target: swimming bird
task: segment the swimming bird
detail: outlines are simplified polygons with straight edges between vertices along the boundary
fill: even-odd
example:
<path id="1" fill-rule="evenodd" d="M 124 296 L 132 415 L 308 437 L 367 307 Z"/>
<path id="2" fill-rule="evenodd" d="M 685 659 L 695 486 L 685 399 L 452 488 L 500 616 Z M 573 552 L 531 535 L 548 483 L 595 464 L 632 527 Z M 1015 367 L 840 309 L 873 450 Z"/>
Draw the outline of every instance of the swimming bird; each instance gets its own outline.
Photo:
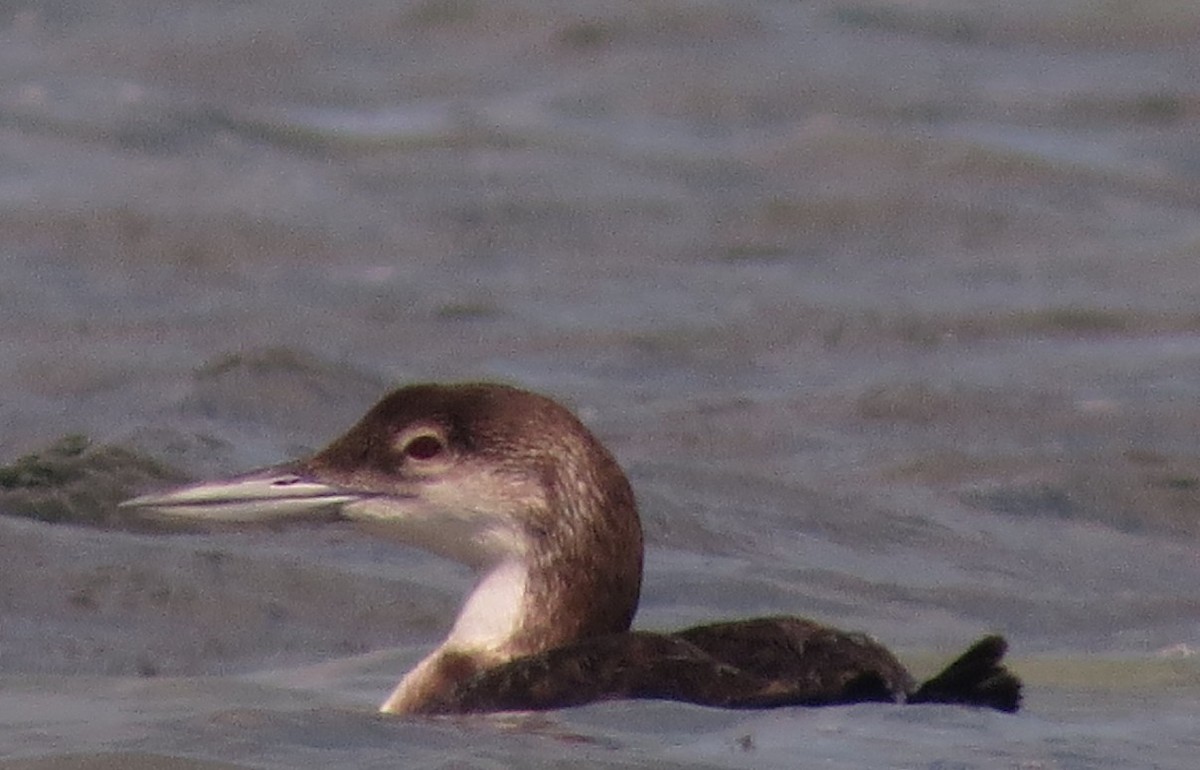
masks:
<path id="1" fill-rule="evenodd" d="M 867 635 L 837 630 L 800 617 L 774 617 L 716 623 L 672 633 L 629 630 L 639 601 L 643 562 L 643 537 L 633 491 L 616 459 L 570 411 L 550 398 L 497 383 L 411 385 L 388 394 L 342 436 L 309 458 L 236 477 L 139 497 L 122 504 L 162 516 L 213 522 L 259 522 L 322 518 L 347 519 L 369 533 L 469 565 L 479 577 L 445 640 L 401 679 L 379 710 L 395 714 L 476 712 L 557 708 L 616 698 L 671 699 L 718 707 L 751 708 L 878 701 L 958 703 L 1015 712 L 1020 703 L 1020 681 L 1000 663 L 1007 646 L 1002 636 L 983 637 L 941 673 L 919 687 L 894 655 Z"/>

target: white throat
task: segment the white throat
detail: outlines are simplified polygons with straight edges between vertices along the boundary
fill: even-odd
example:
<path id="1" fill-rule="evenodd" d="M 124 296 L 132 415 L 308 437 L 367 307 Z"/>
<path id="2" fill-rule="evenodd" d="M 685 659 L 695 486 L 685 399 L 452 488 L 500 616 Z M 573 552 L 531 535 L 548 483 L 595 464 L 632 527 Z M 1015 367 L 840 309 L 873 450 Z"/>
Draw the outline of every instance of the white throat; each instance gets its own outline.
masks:
<path id="1" fill-rule="evenodd" d="M 451 631 L 443 644 L 443 648 L 498 651 L 518 633 L 526 611 L 527 566 L 515 558 L 500 563 L 484 575 L 467 598 Z"/>
<path id="2" fill-rule="evenodd" d="M 467 599 L 447 639 L 408 673 L 381 706 L 381 711 L 389 713 L 407 713 L 418 709 L 431 699 L 453 687 L 460 678 L 454 659 L 462 657 L 474 661 L 482 667 L 492 666 L 512 658 L 515 652 L 508 645 L 520 630 L 526 609 L 527 569 L 523 563 L 515 559 L 508 559 L 500 563 L 484 575 Z"/>

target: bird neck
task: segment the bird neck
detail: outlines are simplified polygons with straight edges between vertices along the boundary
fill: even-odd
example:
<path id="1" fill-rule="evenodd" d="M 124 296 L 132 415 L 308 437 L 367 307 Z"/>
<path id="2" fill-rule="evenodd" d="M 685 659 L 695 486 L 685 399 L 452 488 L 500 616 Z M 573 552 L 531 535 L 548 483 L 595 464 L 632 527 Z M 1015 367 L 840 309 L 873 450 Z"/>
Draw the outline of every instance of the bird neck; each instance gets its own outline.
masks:
<path id="1" fill-rule="evenodd" d="M 616 486 L 617 494 L 605 497 L 603 515 L 570 509 L 570 503 L 560 502 L 551 525 L 528 535 L 528 546 L 519 557 L 513 556 L 485 567 L 445 641 L 406 675 L 380 709 L 388 713 L 419 713 L 479 672 L 520 657 L 540 653 L 595 636 L 627 631 L 636 611 L 640 591 L 643 547 L 640 525 L 631 493 L 626 484 Z"/>
<path id="2" fill-rule="evenodd" d="M 480 672 L 521 657 L 546 651 L 590 637 L 627 630 L 636 608 L 637 591 L 628 587 L 628 581 L 605 580 L 586 567 L 572 574 L 550 570 L 557 562 L 525 562 L 513 560 L 502 562 L 483 575 L 468 596 L 448 636 L 443 643 L 406 674 L 380 709 L 386 713 L 421 713 L 430 704 L 443 700 L 459 685 Z M 569 562 L 558 562 L 557 567 L 569 566 Z"/>

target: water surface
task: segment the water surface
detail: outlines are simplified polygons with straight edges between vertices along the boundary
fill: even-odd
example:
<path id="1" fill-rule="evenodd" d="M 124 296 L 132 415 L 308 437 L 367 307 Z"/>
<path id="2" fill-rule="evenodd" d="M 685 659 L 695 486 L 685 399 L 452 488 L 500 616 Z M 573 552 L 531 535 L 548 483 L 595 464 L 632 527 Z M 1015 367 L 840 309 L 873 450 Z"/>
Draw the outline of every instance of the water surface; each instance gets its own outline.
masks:
<path id="1" fill-rule="evenodd" d="M 319 448 L 394 384 L 429 379 L 498 379 L 548 393 L 571 405 L 622 460 L 638 492 L 650 545 L 639 627 L 660 628 L 750 614 L 798 613 L 876 634 L 926 675 L 983 632 L 1006 632 L 1027 687 L 1027 708 L 1017 717 L 941 707 L 722 712 L 664 703 L 603 704 L 541 715 L 402 720 L 378 718 L 373 707 L 447 629 L 471 577 L 458 567 L 336 527 L 277 532 L 168 535 L 0 518 L 0 768 L 437 766 L 786 767 L 1193 767 L 1200 693 L 1200 408 L 1200 293 L 1199 10 L 1172 0 L 1139 4 L 1136 13 L 1105 3 L 701 2 L 249 2 L 192 6 L 98 1 L 81 10 L 33 0 L 0 11 L 0 465 L 75 434 L 195 478 L 265 465 Z M 80 516 L 107 510 L 124 491 L 164 482 L 156 466 L 108 464 L 37 498 Z M 0 509 L 21 514 L 32 497 L 6 475 Z"/>

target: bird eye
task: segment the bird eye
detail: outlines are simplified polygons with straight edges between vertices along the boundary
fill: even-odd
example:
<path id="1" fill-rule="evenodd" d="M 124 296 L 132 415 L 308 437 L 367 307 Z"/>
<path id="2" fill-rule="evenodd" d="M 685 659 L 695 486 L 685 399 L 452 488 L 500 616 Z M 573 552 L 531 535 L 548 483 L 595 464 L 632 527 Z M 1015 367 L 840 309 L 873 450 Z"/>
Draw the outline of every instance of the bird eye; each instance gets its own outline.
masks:
<path id="1" fill-rule="evenodd" d="M 417 460 L 430 460 L 442 454 L 446 448 L 439 438 L 433 435 L 423 434 L 413 438 L 404 446 L 402 451 L 406 457 Z"/>

